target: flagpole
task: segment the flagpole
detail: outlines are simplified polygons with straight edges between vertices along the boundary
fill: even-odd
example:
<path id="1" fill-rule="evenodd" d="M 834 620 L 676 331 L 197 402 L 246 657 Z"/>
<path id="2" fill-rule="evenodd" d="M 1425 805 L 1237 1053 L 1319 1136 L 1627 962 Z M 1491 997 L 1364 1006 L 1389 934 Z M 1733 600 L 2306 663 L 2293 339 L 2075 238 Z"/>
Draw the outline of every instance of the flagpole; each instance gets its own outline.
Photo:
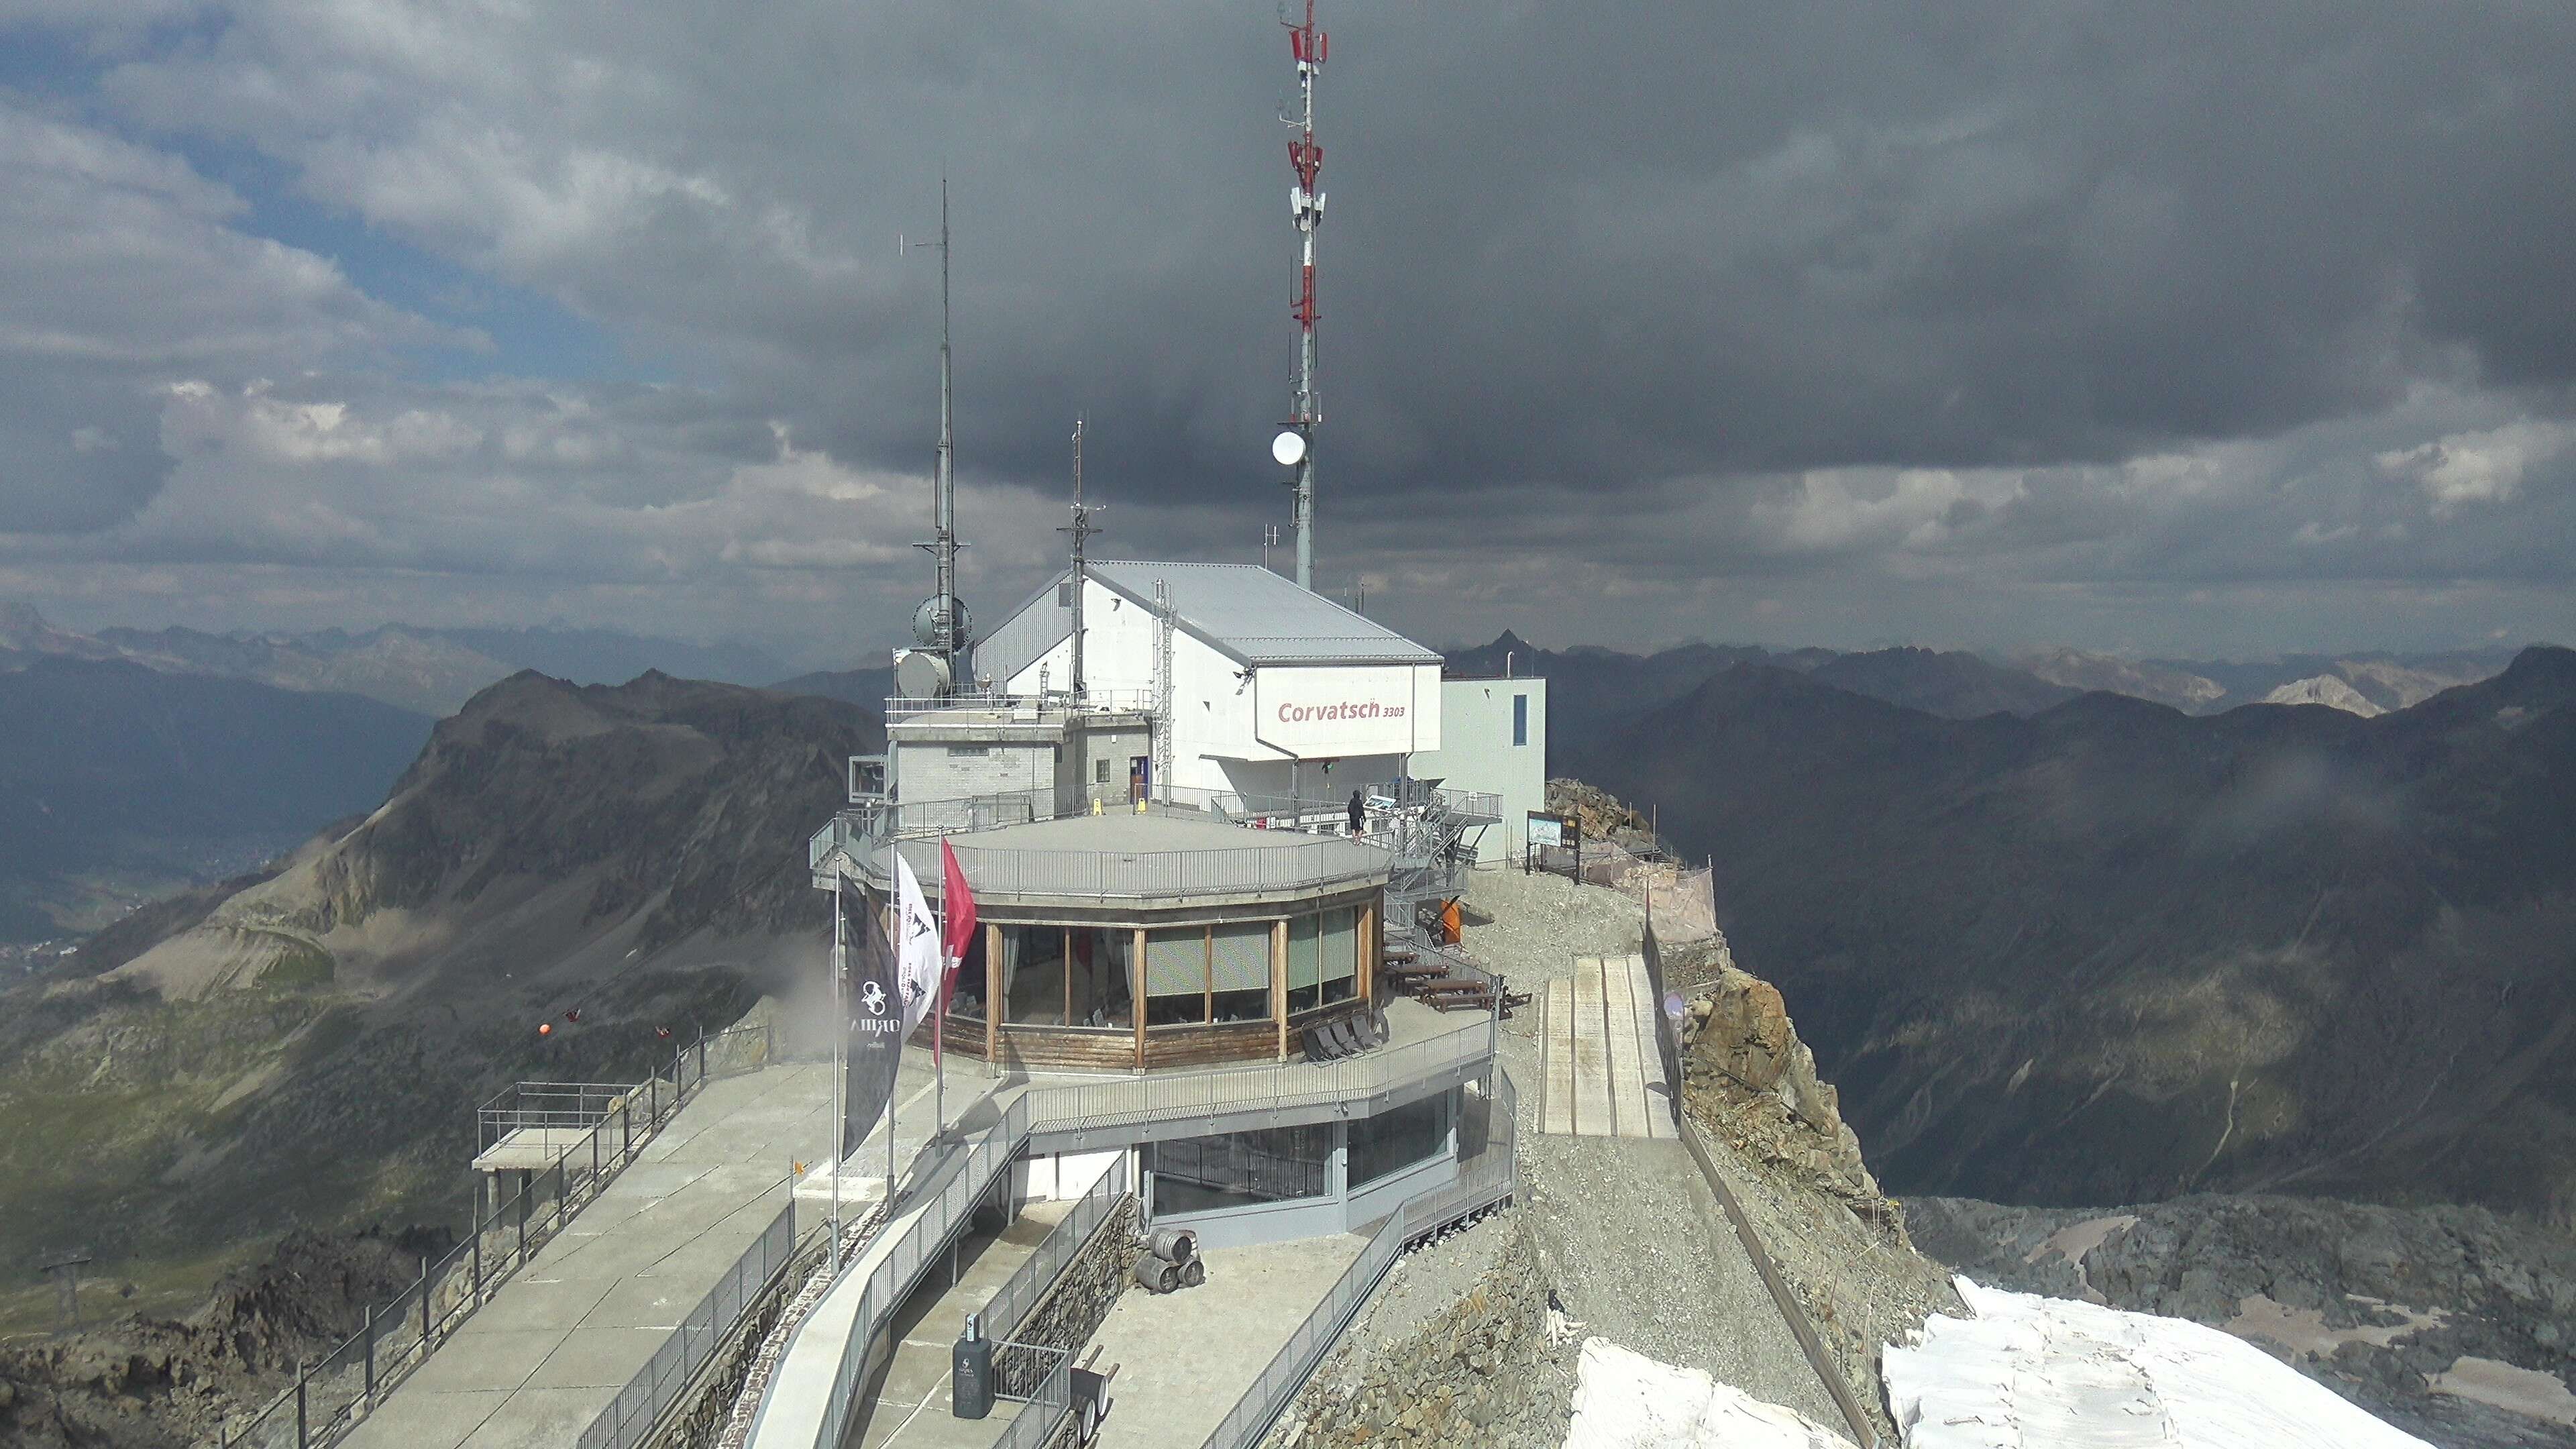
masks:
<path id="1" fill-rule="evenodd" d="M 896 1150 L 896 1098 L 899 1088 L 900 1053 L 901 1045 L 899 1040 L 896 1045 L 896 1075 L 889 1083 L 885 1109 L 888 1171 L 886 1181 L 884 1224 L 891 1224 L 895 1207 L 897 1169 Z M 888 858 L 886 868 L 889 904 L 900 925 L 901 910 L 900 865 L 894 843 L 894 833 L 890 825 L 887 834 Z M 898 938 L 888 933 L 887 945 L 894 946 Z"/>
<path id="2" fill-rule="evenodd" d="M 942 893 L 939 909 L 939 927 L 938 934 L 941 970 L 931 992 L 934 1029 L 935 1125 L 934 1142 L 944 1140 L 945 1128 L 944 1105 L 944 1059 L 943 1042 L 945 986 L 950 968 L 947 956 L 949 894 L 946 865 L 950 853 L 944 828 L 941 835 Z"/>
<path id="3" fill-rule="evenodd" d="M 840 1211 L 840 1175 L 845 1144 L 846 1041 L 848 1024 L 842 1002 L 842 977 L 844 966 L 844 932 L 839 870 L 835 870 L 834 884 L 833 949 L 831 966 L 834 1033 L 833 1113 L 830 1125 L 832 1186 L 829 1218 L 831 1239 L 830 1266 L 837 1273 L 841 1248 Z"/>

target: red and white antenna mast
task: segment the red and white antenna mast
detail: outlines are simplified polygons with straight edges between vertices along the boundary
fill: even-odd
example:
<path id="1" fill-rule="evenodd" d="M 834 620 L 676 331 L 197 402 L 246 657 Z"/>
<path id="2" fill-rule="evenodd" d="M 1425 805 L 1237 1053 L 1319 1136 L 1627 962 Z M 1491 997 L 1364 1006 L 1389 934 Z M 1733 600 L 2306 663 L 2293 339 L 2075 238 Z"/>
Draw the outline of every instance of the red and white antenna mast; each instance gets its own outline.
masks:
<path id="1" fill-rule="evenodd" d="M 1287 149 L 1297 181 L 1292 189 L 1292 215 L 1300 240 L 1293 316 L 1299 325 L 1292 409 L 1287 428 L 1274 440 L 1273 453 L 1278 462 L 1294 468 L 1295 580 L 1302 587 L 1312 589 L 1314 467 L 1311 446 L 1313 429 L 1323 420 L 1316 386 L 1317 236 L 1325 206 L 1325 195 L 1317 186 L 1324 153 L 1315 138 L 1315 85 L 1327 57 L 1327 34 L 1316 24 L 1314 0 L 1305 0 L 1302 26 L 1282 16 L 1282 24 L 1288 28 L 1301 96 L 1301 116 L 1288 122 L 1300 130 Z"/>

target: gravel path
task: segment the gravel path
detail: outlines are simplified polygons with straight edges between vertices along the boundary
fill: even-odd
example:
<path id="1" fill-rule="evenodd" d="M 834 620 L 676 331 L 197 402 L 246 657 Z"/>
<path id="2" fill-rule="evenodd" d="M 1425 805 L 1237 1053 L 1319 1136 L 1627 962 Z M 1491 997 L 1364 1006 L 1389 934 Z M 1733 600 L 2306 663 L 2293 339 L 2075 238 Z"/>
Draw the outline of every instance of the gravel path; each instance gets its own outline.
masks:
<path id="1" fill-rule="evenodd" d="M 1843 1422 L 1685 1150 L 1678 1141 L 1532 1136 L 1523 1140 L 1528 1206 L 1544 1262 L 1571 1315 L 1593 1333 L 1668 1363 L 1698 1368 L 1754 1397 L 1796 1409 L 1822 1424 Z"/>

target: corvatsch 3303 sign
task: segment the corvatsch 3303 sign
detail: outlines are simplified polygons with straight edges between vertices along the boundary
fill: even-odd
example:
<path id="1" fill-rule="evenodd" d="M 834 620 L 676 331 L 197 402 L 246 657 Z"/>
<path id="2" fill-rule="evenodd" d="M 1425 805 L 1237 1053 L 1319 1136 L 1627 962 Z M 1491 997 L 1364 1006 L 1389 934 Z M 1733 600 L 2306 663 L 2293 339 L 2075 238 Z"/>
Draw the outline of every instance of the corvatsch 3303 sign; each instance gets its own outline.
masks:
<path id="1" fill-rule="evenodd" d="M 1302 758 L 1332 758 L 1401 753 L 1435 747 L 1438 736 L 1436 671 L 1428 704 L 1421 699 L 1417 668 L 1405 666 L 1384 667 L 1264 668 L 1255 675 L 1254 732 L 1258 740 Z"/>

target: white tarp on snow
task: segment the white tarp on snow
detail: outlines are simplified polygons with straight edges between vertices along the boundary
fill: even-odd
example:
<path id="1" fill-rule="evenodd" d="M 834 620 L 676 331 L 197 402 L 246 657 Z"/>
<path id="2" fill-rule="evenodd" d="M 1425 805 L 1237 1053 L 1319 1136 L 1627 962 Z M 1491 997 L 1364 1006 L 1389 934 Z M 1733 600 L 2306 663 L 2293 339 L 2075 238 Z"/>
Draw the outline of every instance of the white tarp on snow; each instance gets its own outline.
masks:
<path id="1" fill-rule="evenodd" d="M 1960 1277 L 1958 1287 L 1975 1318 L 1931 1317 L 1910 1347 L 1889 1346 L 1882 1356 L 1882 1376 L 1907 1449 L 2165 1449 L 2430 1449 L 2242 1340 L 2196 1323 L 2072 1301 L 1986 1289 Z"/>
<path id="2" fill-rule="evenodd" d="M 1787 1408 L 1755 1400 L 1697 1370 L 1673 1367 L 1594 1336 L 1583 1341 L 1579 1363 L 1579 1384 L 1573 1399 L 1573 1418 L 1563 1449 L 1852 1449 L 1850 1442 Z"/>

